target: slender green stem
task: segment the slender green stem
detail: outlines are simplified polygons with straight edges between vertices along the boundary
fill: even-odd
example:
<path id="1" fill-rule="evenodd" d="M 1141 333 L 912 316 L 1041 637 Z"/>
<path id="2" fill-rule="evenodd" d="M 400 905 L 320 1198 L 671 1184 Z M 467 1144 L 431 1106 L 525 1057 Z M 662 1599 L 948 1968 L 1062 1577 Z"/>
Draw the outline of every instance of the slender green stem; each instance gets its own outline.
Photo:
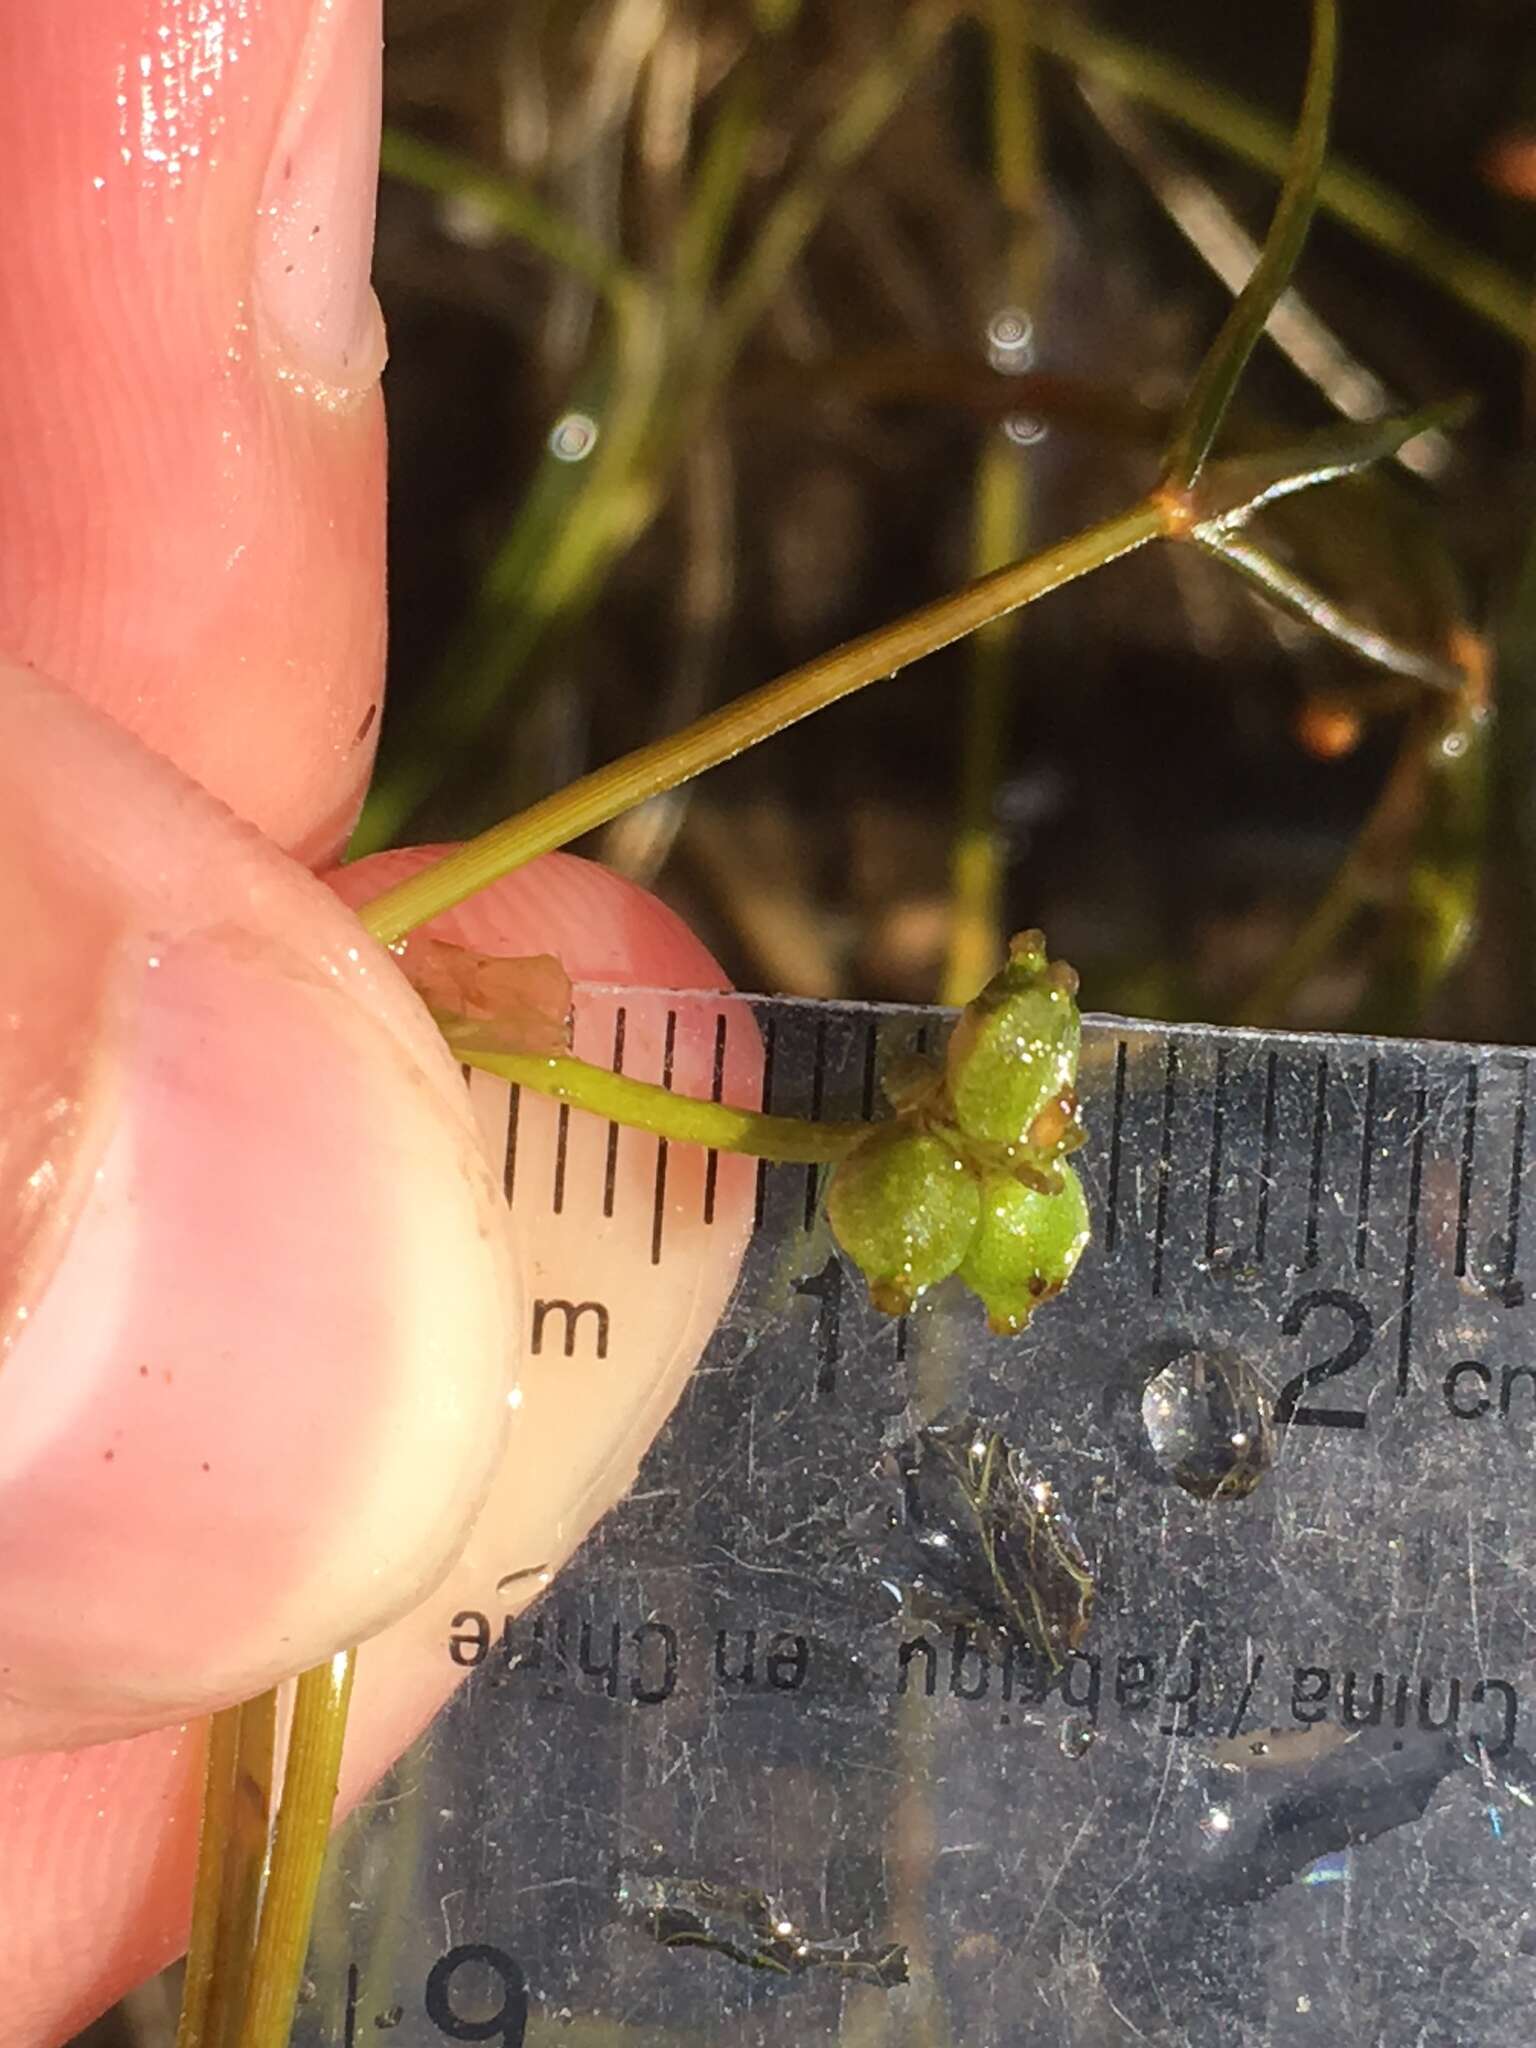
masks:
<path id="1" fill-rule="evenodd" d="M 239 2048 L 287 2048 L 335 1801 L 356 1653 L 347 1650 L 301 1675 L 297 1683 L 281 1797 Z"/>
<path id="2" fill-rule="evenodd" d="M 203 1795 L 192 1919 L 176 2048 L 214 2048 L 209 2022 L 220 1928 L 224 1867 L 235 1797 L 240 1710 L 237 1706 L 214 1714 L 207 1724 Z"/>
<path id="3" fill-rule="evenodd" d="M 815 145 L 807 168 L 779 198 L 715 310 L 694 333 L 697 306 L 684 307 L 681 290 L 668 303 L 632 270 L 575 240 L 523 190 L 421 144 L 396 153 L 391 168 L 410 166 L 420 182 L 479 195 L 504 224 L 589 278 L 608 297 L 611 329 L 592 383 L 606 395 L 588 405 L 602 427 L 594 453 L 578 469 L 551 461 L 485 573 L 477 599 L 411 729 L 388 743 L 388 764 L 376 780 L 348 853 L 354 858 L 397 840 L 440 780 L 444 758 L 460 758 L 481 736 L 513 681 L 557 628 L 568 629 L 595 600 L 613 564 L 651 523 L 680 455 L 696 442 L 738 353 L 822 218 L 837 183 L 875 139 L 955 13 L 952 0 L 921 0 L 889 47 L 876 51 Z M 729 130 L 689 237 L 687 263 L 708 263 L 738 176 Z"/>
<path id="4" fill-rule="evenodd" d="M 1302 442 L 1260 454 L 1240 456 L 1212 465 L 1192 492 L 1178 498 L 1178 531 L 1210 546 L 1243 527 L 1261 510 L 1285 498 L 1362 472 L 1431 428 L 1458 426 L 1471 410 L 1465 398 L 1431 404 L 1412 414 L 1357 424 L 1347 423 L 1321 431 Z"/>
<path id="5" fill-rule="evenodd" d="M 705 384 L 717 384 L 734 362 L 742 346 L 778 292 L 823 217 L 835 185 L 868 148 L 887 123 L 939 41 L 953 26 L 957 7 L 952 0 L 916 0 L 889 41 L 857 77 L 814 148 L 804 171 L 777 197 L 752 246 L 724 292 L 705 346 Z"/>
<path id="6" fill-rule="evenodd" d="M 1167 506 L 1149 499 L 1018 564 L 1009 566 L 795 670 L 664 739 L 660 739 L 584 777 L 372 899 L 359 913 L 367 929 L 384 944 L 393 944 L 413 929 L 540 854 L 566 844 L 648 798 L 672 789 L 847 695 L 936 651 L 984 624 L 1135 550 L 1169 529 Z"/>
<path id="7" fill-rule="evenodd" d="M 1020 623 L 1016 615 L 979 630 L 971 643 L 969 687 L 963 733 L 958 813 L 950 857 L 950 918 L 940 997 L 948 1004 L 965 1003 L 988 978 L 1002 952 L 1004 841 L 994 815 L 994 801 L 1009 729 L 1010 680 Z M 996 184 L 1010 220 L 1001 268 L 1005 301 L 1028 314 L 1037 297 L 1040 271 L 1039 157 L 1032 56 L 1025 34 L 1029 0 L 989 0 L 992 151 Z M 1025 552 L 1030 524 L 1030 476 L 1023 453 L 994 428 L 978 456 L 973 494 L 973 569 L 983 574 Z"/>
<path id="8" fill-rule="evenodd" d="M 972 640 L 968 699 L 963 732 L 958 811 L 949 862 L 950 919 L 940 999 L 950 1006 L 968 1001 L 988 978 L 1001 954 L 1004 846 L 994 815 L 994 800 L 1008 734 L 1013 660 L 1018 640 L 1015 616 L 979 629 Z M 1017 552 L 1027 526 L 1029 492 L 1019 452 L 995 439 L 983 450 L 976 479 L 974 563 L 989 567 Z"/>
<path id="9" fill-rule="evenodd" d="M 571 1057 L 491 1052 L 458 1043 L 451 1028 L 445 1035 L 455 1059 L 608 1120 L 647 1131 L 668 1140 L 785 1163 L 821 1163 L 839 1160 L 872 1127 L 865 1123 L 815 1123 L 692 1098 Z"/>
<path id="10" fill-rule="evenodd" d="M 469 158 L 393 128 L 385 128 L 381 139 L 380 166 L 383 174 L 451 200 L 471 201 L 500 232 L 525 244 L 583 279 L 611 301 L 640 282 L 617 255 L 512 178 L 487 169 Z"/>
<path id="11" fill-rule="evenodd" d="M 1028 31 L 1045 52 L 1213 142 L 1231 154 L 1272 175 L 1283 175 L 1291 159 L 1292 137 L 1284 127 L 1234 95 L 1163 56 L 1098 30 L 1076 11 L 1039 7 Z M 1351 165 L 1334 159 L 1324 169 L 1318 192 L 1318 208 L 1410 268 L 1523 349 L 1531 344 L 1536 303 L 1529 282 L 1447 235 L 1387 187 Z"/>
<path id="12" fill-rule="evenodd" d="M 1133 506 L 1019 563 L 1010 565 L 795 670 L 668 736 L 592 772 L 390 888 L 360 908 L 359 917 L 373 936 L 387 946 L 536 856 L 568 843 L 649 798 L 679 786 L 828 705 L 1160 537 L 1212 541 L 1240 526 L 1259 506 L 1356 472 L 1425 428 L 1457 416 L 1457 407 L 1437 406 L 1407 418 L 1333 429 L 1288 450 L 1214 464 L 1192 493 L 1156 492 Z"/>
<path id="13" fill-rule="evenodd" d="M 1302 110 L 1296 131 L 1291 163 L 1261 255 L 1204 360 L 1189 393 L 1167 454 L 1164 482 L 1176 492 L 1191 489 L 1202 470 L 1248 360 L 1294 270 L 1309 231 L 1326 154 L 1335 75 L 1338 24 L 1335 0 L 1312 0 L 1312 46 Z"/>
<path id="14" fill-rule="evenodd" d="M 1464 689 L 1465 675 L 1449 658 L 1411 645 L 1349 616 L 1344 610 L 1292 569 L 1239 535 L 1224 534 L 1210 541 L 1196 535 L 1205 550 L 1249 580 L 1277 608 L 1305 622 L 1365 662 L 1392 674 L 1403 676 L 1440 692 L 1455 693 Z"/>
<path id="15" fill-rule="evenodd" d="M 269 1844 L 275 1737 L 275 1694 L 269 1693 L 215 1714 L 209 1725 L 202 1822 L 194 1894 L 192 1935 L 177 2048 L 233 2048 L 243 2021 L 249 1969 L 255 1947 Z"/>
<path id="16" fill-rule="evenodd" d="M 685 304 L 700 305 L 709 294 L 746 179 L 761 109 L 763 81 L 760 49 L 753 47 L 743 57 L 725 87 L 688 194 L 686 207 L 676 235 L 673 259 L 673 281 Z M 772 36 L 772 28 L 759 31 Z"/>
<path id="17" fill-rule="evenodd" d="M 406 730 L 389 745 L 388 766 L 375 781 L 350 850 L 353 859 L 394 841 L 438 784 L 444 758 L 457 759 L 480 738 L 511 683 L 557 626 L 568 628 L 594 599 L 610 566 L 650 520 L 662 486 L 652 444 L 667 362 L 663 309 L 649 290 L 626 288 L 615 297 L 603 348 L 577 399 L 602 423 L 594 453 L 578 465 L 549 456 L 483 576 L 472 610 L 450 643 L 431 688 Z"/>

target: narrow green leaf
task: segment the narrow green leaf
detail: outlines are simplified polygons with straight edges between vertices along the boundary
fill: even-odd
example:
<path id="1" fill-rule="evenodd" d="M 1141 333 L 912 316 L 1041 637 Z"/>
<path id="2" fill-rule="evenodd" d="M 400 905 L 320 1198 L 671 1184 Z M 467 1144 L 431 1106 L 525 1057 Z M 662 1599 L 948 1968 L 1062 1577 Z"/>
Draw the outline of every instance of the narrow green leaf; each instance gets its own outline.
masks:
<path id="1" fill-rule="evenodd" d="M 1246 524 L 1257 512 L 1280 499 L 1359 472 L 1392 455 L 1417 436 L 1433 428 L 1450 430 L 1464 423 L 1473 409 L 1471 400 L 1461 397 L 1424 407 L 1411 414 L 1327 429 L 1287 448 L 1236 457 L 1212 466 L 1187 498 L 1186 526 L 1206 546 Z"/>
<path id="2" fill-rule="evenodd" d="M 1179 492 L 1190 490 L 1200 474 L 1247 361 L 1294 270 L 1310 228 L 1327 148 L 1335 71 L 1337 20 L 1336 0 L 1313 0 L 1313 36 L 1306 88 L 1291 163 L 1261 256 L 1207 355 L 1187 399 L 1166 457 L 1164 487 Z"/>
<path id="3" fill-rule="evenodd" d="M 502 233 L 522 243 L 579 276 L 610 300 L 639 288 L 639 282 L 622 259 L 514 179 L 403 131 L 387 127 L 381 136 L 381 174 L 454 201 L 469 201 Z"/>
<path id="4" fill-rule="evenodd" d="M 1219 530 L 1210 538 L 1197 531 L 1197 544 L 1243 576 L 1279 608 L 1306 623 L 1371 665 L 1442 691 L 1457 693 L 1464 687 L 1465 677 L 1450 661 L 1405 643 L 1356 619 L 1304 577 L 1246 539 Z"/>

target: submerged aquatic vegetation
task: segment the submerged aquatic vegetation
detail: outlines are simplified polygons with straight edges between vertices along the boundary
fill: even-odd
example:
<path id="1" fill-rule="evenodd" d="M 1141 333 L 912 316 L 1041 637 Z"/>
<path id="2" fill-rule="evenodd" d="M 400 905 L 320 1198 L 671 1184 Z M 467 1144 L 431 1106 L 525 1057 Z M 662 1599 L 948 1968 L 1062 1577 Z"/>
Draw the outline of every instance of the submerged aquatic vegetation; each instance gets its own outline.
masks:
<path id="1" fill-rule="evenodd" d="M 1082 1643 L 1091 1619 L 1096 1590 L 1093 1569 L 1051 1483 L 992 1425 L 973 1414 L 921 1428 L 892 1454 L 902 1499 L 892 1519 L 918 1561 L 920 1575 L 914 1590 L 952 1615 L 979 1628 L 999 1631 L 1026 1645 L 1054 1671 Z"/>
<path id="2" fill-rule="evenodd" d="M 862 1937 L 813 1939 L 794 1921 L 781 1902 L 765 1891 L 682 1876 L 623 1873 L 615 1892 L 620 1909 L 665 1948 L 697 1948 L 720 1954 L 746 1967 L 791 1977 L 819 1967 L 886 1989 L 905 1983 L 908 1977 L 906 1948 L 896 1943 L 870 1944 Z"/>

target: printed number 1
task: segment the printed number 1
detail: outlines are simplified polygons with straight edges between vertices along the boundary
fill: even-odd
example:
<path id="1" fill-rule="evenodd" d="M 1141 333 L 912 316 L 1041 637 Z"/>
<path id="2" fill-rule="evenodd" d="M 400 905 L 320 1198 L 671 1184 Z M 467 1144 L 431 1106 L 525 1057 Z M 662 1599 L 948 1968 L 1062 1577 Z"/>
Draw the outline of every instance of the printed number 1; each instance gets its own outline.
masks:
<path id="1" fill-rule="evenodd" d="M 840 1327 L 843 1281 L 843 1267 L 835 1252 L 818 1274 L 797 1279 L 794 1283 L 794 1292 L 817 1300 L 820 1338 L 820 1353 L 816 1382 L 816 1393 L 824 1397 L 831 1396 L 836 1388 L 836 1368 L 840 1350 Z"/>

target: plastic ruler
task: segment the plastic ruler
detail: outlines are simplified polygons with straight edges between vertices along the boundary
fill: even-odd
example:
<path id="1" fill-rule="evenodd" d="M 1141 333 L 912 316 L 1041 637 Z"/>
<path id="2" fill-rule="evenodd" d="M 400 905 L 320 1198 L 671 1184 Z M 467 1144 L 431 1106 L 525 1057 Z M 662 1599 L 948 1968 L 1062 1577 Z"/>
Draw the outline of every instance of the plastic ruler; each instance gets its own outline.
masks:
<path id="1" fill-rule="evenodd" d="M 318 2043 L 856 2044 L 1391 2043 L 1396 2048 L 1527 2042 L 1536 2023 L 1536 1349 L 1530 1341 L 1529 1054 L 1510 1050 L 1093 1021 L 1081 1066 L 1094 1242 L 1069 1290 L 1017 1341 L 989 1337 L 976 1304 L 945 1288 L 901 1323 L 876 1315 L 827 1238 L 814 1169 L 763 1167 L 737 1290 L 637 1485 L 533 1608 L 509 1619 L 491 1598 L 443 1613 L 440 1655 L 467 1667 L 462 1689 L 338 1844 L 296 2040 Z M 969 1432 L 1005 1445 L 1024 1484 L 1046 1484 L 1092 1571 L 1094 1612 L 1059 1669 L 968 1600 L 976 1559 L 936 1589 L 922 1460 Z M 885 1057 L 943 1037 L 942 1012 L 753 1001 L 770 1107 L 820 1117 L 869 1114 Z M 616 1132 L 574 1142 L 575 1117 L 523 1100 L 506 1143 L 514 1214 L 613 1217 Z M 579 1226 L 530 1312 L 587 1368 L 626 1303 L 605 1299 Z M 680 1201 L 714 1201 L 716 1165 L 682 1175 L 677 1150 L 626 1132 L 655 1168 L 628 1175 L 629 1227 L 666 1273 Z M 724 1044 L 746 1001 L 646 999 L 669 1066 L 679 1030 Z"/>

